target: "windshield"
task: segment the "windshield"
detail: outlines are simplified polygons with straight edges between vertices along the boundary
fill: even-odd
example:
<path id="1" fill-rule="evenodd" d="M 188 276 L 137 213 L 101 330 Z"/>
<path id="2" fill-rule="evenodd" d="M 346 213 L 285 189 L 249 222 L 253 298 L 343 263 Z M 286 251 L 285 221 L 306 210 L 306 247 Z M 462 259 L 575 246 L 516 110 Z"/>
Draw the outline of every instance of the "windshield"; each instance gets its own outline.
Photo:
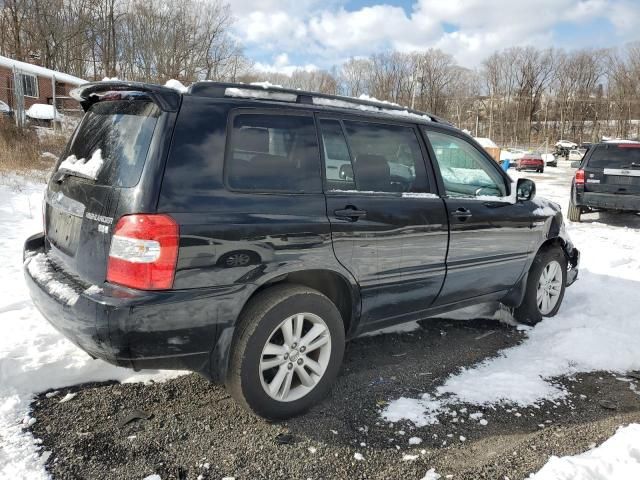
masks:
<path id="1" fill-rule="evenodd" d="M 138 183 L 147 155 L 160 111 L 156 105 L 148 101 L 102 101 L 95 104 L 87 111 L 66 154 L 78 165 L 83 162 L 87 165 L 98 157 L 100 162 L 93 177 L 97 184 L 125 187 L 132 187 Z"/>
<path id="2" fill-rule="evenodd" d="M 609 145 L 603 145 L 596 147 L 591 156 L 588 163 L 588 167 L 601 168 L 640 168 L 640 144 L 611 144 Z"/>

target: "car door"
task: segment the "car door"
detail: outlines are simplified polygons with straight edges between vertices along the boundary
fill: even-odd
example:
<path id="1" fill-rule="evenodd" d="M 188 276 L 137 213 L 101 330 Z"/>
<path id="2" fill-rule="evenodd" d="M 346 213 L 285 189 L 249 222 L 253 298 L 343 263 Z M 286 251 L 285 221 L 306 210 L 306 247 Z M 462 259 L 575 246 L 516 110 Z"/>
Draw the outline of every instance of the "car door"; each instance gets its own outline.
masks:
<path id="1" fill-rule="evenodd" d="M 510 196 L 511 190 L 510 179 L 493 160 L 463 134 L 450 130 L 433 127 L 423 127 L 429 143 L 434 165 L 439 174 L 450 224 L 450 243 L 447 258 L 447 275 L 443 289 L 436 303 L 440 306 L 480 296 L 498 297 L 513 286 L 522 275 L 529 254 L 534 247 L 536 235 L 532 231 L 536 223 L 529 205 L 515 202 L 515 195 Z"/>
<path id="2" fill-rule="evenodd" d="M 362 306 L 361 330 L 377 328 L 382 323 L 401 322 L 431 306 L 436 298 L 443 284 L 445 273 L 445 260 L 448 242 L 448 220 L 442 199 L 435 195 L 435 183 L 429 179 L 423 157 L 424 145 L 416 128 L 399 124 L 370 122 L 332 117 L 318 117 L 325 169 L 325 193 L 334 249 L 337 258 L 355 277 L 361 288 Z M 336 177 L 333 168 L 338 165 L 341 173 Z"/>

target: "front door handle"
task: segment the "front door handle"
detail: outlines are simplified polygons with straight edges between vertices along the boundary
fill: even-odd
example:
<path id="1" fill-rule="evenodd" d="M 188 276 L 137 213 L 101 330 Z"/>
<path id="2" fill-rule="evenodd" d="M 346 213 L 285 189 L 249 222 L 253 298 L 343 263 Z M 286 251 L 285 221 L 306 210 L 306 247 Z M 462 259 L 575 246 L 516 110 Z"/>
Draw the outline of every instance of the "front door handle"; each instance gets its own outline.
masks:
<path id="1" fill-rule="evenodd" d="M 360 210 L 353 206 L 348 206 L 343 209 L 339 209 L 334 211 L 335 216 L 339 218 L 351 221 L 356 221 L 360 218 L 366 216 L 366 211 Z"/>
<path id="2" fill-rule="evenodd" d="M 450 213 L 452 214 L 452 215 L 461 221 L 465 221 L 469 218 L 473 216 L 470 210 L 466 208 L 461 207 Z"/>

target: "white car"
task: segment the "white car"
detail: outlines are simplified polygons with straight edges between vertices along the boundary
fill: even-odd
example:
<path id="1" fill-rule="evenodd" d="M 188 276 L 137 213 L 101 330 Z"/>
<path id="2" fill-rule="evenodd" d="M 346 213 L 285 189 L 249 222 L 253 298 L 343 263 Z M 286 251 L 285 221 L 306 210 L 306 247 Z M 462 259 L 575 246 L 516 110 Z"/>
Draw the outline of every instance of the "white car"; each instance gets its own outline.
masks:
<path id="1" fill-rule="evenodd" d="M 528 152 L 522 149 L 512 148 L 501 149 L 500 156 L 500 161 L 508 160 L 511 162 L 521 159 Z"/>
<path id="2" fill-rule="evenodd" d="M 576 149 L 578 145 L 577 143 L 566 140 L 558 140 L 560 141 L 556 142 L 555 147 L 559 148 L 572 149 Z"/>
<path id="3" fill-rule="evenodd" d="M 576 149 L 573 149 L 569 151 L 569 153 L 568 160 L 573 161 L 581 161 L 584 155 L 585 151 Z"/>

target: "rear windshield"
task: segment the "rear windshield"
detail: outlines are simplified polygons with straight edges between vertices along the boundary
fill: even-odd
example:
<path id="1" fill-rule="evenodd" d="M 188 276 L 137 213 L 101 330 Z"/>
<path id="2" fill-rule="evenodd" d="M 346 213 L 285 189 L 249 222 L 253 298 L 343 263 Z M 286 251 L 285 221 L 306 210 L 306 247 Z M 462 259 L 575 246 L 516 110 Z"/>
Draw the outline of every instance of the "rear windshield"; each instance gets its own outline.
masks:
<path id="1" fill-rule="evenodd" d="M 124 187 L 133 187 L 138 183 L 147 155 L 160 110 L 153 102 L 136 100 L 134 101 L 102 101 L 95 104 L 87 111 L 69 148 L 67 155 L 74 156 L 78 159 L 91 159 L 99 149 L 103 163 L 95 178 L 96 184 Z"/>
<path id="2" fill-rule="evenodd" d="M 600 145 L 595 148 L 588 162 L 588 166 L 596 168 L 640 168 L 640 144 L 613 144 L 609 145 Z"/>

